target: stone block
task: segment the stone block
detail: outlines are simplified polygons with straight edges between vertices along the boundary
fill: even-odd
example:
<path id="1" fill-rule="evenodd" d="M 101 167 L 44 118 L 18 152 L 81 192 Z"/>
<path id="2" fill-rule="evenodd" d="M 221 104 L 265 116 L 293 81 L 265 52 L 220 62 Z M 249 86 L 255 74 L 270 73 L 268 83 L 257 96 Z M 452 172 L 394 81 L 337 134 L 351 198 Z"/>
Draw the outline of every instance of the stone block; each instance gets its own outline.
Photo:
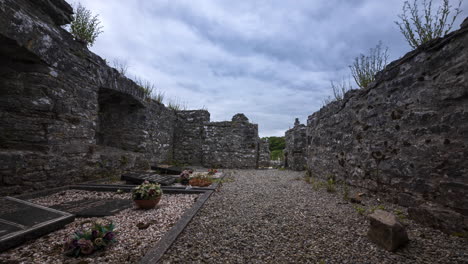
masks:
<path id="1" fill-rule="evenodd" d="M 405 229 L 403 225 L 397 220 L 396 216 L 391 213 L 381 210 L 377 210 L 369 216 L 370 224 L 370 228 L 368 234 L 369 239 L 378 245 L 385 249 L 389 251 L 394 251 L 400 247 L 405 245 L 408 241 L 408 237 Z"/>

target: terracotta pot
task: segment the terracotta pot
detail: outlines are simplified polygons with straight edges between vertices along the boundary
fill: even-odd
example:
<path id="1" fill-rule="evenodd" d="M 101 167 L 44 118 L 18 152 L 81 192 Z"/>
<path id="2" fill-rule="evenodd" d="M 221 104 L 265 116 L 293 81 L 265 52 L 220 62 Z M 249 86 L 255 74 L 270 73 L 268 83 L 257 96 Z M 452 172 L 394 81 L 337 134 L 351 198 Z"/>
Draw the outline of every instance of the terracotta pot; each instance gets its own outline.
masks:
<path id="1" fill-rule="evenodd" d="M 212 182 L 208 180 L 204 179 L 200 179 L 194 178 L 189 181 L 189 184 L 192 186 L 205 187 L 210 186 Z"/>
<path id="2" fill-rule="evenodd" d="M 138 208 L 148 210 L 146 209 L 151 209 L 155 207 L 159 202 L 161 198 L 161 196 L 159 196 L 159 197 L 153 200 L 134 200 L 134 202 L 137 206 Z"/>

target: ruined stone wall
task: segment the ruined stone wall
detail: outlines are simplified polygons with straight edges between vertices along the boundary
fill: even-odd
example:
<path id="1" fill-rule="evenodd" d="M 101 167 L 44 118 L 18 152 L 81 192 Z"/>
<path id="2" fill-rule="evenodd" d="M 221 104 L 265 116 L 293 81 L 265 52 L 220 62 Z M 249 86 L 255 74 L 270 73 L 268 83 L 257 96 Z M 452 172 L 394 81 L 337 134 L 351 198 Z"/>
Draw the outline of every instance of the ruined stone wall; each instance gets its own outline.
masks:
<path id="1" fill-rule="evenodd" d="M 38 1 L 20 1 L 5 0 L 0 9 L 0 158 L 0 194 L 6 194 L 67 184 L 99 176 L 116 169 L 147 168 L 150 162 L 166 160 L 172 156 L 172 138 L 175 113 L 161 105 L 145 99 L 143 93 L 136 84 L 106 65 L 105 61 L 91 52 L 83 45 L 73 40 L 72 36 L 59 26 L 68 23 L 71 17 L 71 8 L 66 2 L 58 0 L 52 2 Z"/>
<path id="2" fill-rule="evenodd" d="M 270 167 L 270 154 L 269 143 L 267 139 L 260 139 L 259 142 L 259 149 L 258 153 L 259 157 L 259 162 L 258 167 L 264 167 L 262 168 Z"/>
<path id="3" fill-rule="evenodd" d="M 393 62 L 377 75 L 376 81 L 367 88 L 348 92 L 343 100 L 331 103 L 309 117 L 307 127 L 307 164 L 313 175 L 324 177 L 332 174 L 350 184 L 385 193 L 394 198 L 396 202 L 409 207 L 410 216 L 418 221 L 449 232 L 468 230 L 468 56 L 468 23 L 466 19 L 461 29 L 442 39 L 433 41 L 407 54 L 403 58 Z"/>
<path id="4" fill-rule="evenodd" d="M 297 117 L 295 121 L 294 127 L 285 132 L 285 148 L 284 153 L 285 159 L 284 163 L 285 167 L 294 170 L 300 171 L 305 170 L 306 166 L 306 149 L 307 145 L 306 126 L 300 123 Z"/>
<path id="5" fill-rule="evenodd" d="M 210 113 L 205 110 L 190 110 L 186 111 L 177 111 L 177 124 L 174 133 L 174 160 L 181 164 L 202 165 L 202 148 L 203 142 L 202 138 L 204 126 L 205 123 L 209 123 L 210 119 Z"/>
<path id="6" fill-rule="evenodd" d="M 204 124 L 203 137 L 204 144 L 202 145 L 203 157 L 202 164 L 207 167 L 226 168 L 258 168 L 258 125 L 250 123 L 245 115 L 241 114 L 237 114 L 232 118 L 232 122 L 213 122 Z"/>
<path id="7" fill-rule="evenodd" d="M 249 123 L 245 115 L 236 115 L 232 122 L 209 123 L 210 114 L 205 110 L 187 111 L 174 111 L 146 97 L 138 85 L 107 65 L 106 61 L 91 52 L 59 26 L 70 22 L 72 9 L 64 0 L 45 1 L 3 0 L 0 7 L 0 195 L 16 193 L 59 186 L 120 173 L 124 170 L 149 169 L 151 164 L 172 162 L 212 167 L 247 168 L 257 168 L 261 156 L 260 152 L 257 125 Z"/>

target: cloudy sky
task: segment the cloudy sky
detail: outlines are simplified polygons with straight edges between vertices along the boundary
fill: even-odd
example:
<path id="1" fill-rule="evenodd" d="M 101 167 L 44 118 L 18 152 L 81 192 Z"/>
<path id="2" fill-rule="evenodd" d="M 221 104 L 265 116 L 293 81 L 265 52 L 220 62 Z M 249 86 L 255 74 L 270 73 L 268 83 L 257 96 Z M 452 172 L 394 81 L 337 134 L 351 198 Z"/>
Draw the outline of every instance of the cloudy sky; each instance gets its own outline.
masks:
<path id="1" fill-rule="evenodd" d="M 410 50 L 394 21 L 401 12 L 403 0 L 206 0 L 80 0 L 83 5 L 99 16 L 104 30 L 91 50 L 111 62 L 116 59 L 127 62 L 129 68 L 127 76 L 131 78 L 135 76 L 153 82 L 156 88 L 166 94 L 166 100 L 185 102 L 189 109 L 207 108 L 210 112 L 212 121 L 230 120 L 235 113 L 244 113 L 253 122 L 259 124 L 260 136 L 282 136 L 293 124 L 295 116 L 304 124 L 308 116 L 321 108 L 324 99 L 331 95 L 330 82 L 350 77 L 349 64 L 361 53 L 366 53 L 381 40 L 389 49 L 390 62 L 397 59 Z M 468 1 L 462 4 L 463 12 L 453 27 L 457 29 L 468 11 Z"/>

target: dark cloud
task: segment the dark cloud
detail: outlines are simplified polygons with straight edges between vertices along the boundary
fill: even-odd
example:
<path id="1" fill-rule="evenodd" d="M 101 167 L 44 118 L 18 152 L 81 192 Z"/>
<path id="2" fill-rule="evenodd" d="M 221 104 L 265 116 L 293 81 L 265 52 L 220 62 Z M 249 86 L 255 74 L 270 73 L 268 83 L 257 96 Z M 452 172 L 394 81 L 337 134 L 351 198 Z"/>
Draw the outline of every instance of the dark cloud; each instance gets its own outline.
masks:
<path id="1" fill-rule="evenodd" d="M 226 0 L 161 0 L 155 1 L 129 0 L 82 0 L 83 4 L 95 13 L 99 13 L 104 26 L 104 32 L 91 49 L 111 62 L 116 58 L 128 61 L 130 77 L 137 76 L 154 82 L 157 88 L 165 92 L 166 97 L 185 101 L 190 109 L 207 108 L 211 113 L 212 120 L 230 120 L 233 114 L 244 112 L 252 122 L 258 122 L 261 136 L 282 135 L 292 125 L 295 117 L 299 117 L 303 123 L 308 116 L 321 107 L 325 98 L 331 94 L 330 80 L 339 80 L 350 75 L 348 67 L 359 53 L 366 53 L 381 40 L 389 47 L 391 61 L 400 57 L 410 50 L 394 22 L 401 11 L 403 0 L 330 0 L 326 1 L 312 0 L 285 1 L 281 0 L 236 1 Z M 464 3 L 463 9 L 468 10 L 468 3 Z M 460 18 L 456 23 L 456 29 L 461 22 Z"/>

